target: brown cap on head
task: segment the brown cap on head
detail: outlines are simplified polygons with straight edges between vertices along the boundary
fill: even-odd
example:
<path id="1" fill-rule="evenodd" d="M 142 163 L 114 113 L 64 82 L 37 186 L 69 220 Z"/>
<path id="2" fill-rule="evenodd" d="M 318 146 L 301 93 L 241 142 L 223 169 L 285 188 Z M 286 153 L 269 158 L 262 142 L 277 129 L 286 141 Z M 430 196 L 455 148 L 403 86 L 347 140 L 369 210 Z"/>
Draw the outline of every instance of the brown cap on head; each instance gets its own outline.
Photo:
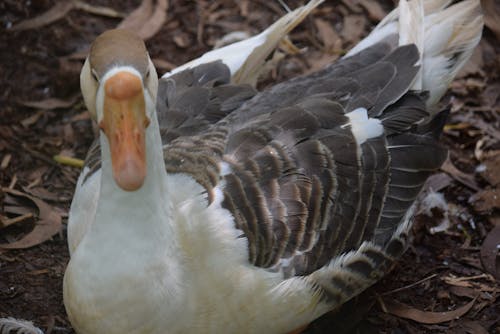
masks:
<path id="1" fill-rule="evenodd" d="M 105 32 L 98 36 L 92 45 L 90 51 L 89 60 L 91 67 L 99 79 L 111 68 L 115 66 L 130 66 L 137 70 L 144 79 L 148 70 L 148 54 L 143 40 L 132 32 L 127 30 L 119 29 L 113 29 Z"/>

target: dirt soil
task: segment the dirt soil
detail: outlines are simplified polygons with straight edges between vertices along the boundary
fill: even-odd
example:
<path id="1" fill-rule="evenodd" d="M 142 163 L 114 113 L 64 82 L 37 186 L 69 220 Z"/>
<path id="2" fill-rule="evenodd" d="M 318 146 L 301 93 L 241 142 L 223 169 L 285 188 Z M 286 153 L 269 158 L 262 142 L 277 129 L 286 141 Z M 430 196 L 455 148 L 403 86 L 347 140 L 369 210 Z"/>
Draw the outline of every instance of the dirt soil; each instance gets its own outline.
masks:
<path id="1" fill-rule="evenodd" d="M 124 20 L 147 38 L 147 46 L 160 74 L 209 50 L 230 31 L 242 31 L 254 34 L 264 29 L 286 12 L 278 1 L 171 0 L 165 11 L 167 1 L 113 0 L 71 1 L 37 0 L 25 1 L 5 0 L 0 3 L 0 234 L 0 316 L 31 320 L 47 333 L 73 333 L 62 303 L 62 280 L 68 259 L 66 224 L 68 212 L 79 169 L 53 158 L 58 155 L 83 159 L 95 132 L 79 91 L 79 72 L 89 44 L 102 31 L 115 27 Z M 500 239 L 500 80 L 500 10 L 494 0 L 483 2 L 487 16 L 483 39 L 470 61 L 452 85 L 443 105 L 451 104 L 451 114 L 442 139 L 451 152 L 449 160 L 431 181 L 427 197 L 433 205 L 422 205 L 415 220 L 412 246 L 383 280 L 338 311 L 327 314 L 309 326 L 306 333 L 500 333 L 500 304 L 499 295 L 500 261 L 498 254 Z M 287 48 L 281 52 L 283 57 L 265 77 L 261 86 L 315 70 L 338 58 L 370 31 L 377 22 L 395 6 L 391 0 L 337 0 L 326 2 L 289 36 L 300 51 L 295 55 Z M 302 1 L 285 1 L 293 9 Z M 137 8 L 134 24 L 128 16 Z"/>

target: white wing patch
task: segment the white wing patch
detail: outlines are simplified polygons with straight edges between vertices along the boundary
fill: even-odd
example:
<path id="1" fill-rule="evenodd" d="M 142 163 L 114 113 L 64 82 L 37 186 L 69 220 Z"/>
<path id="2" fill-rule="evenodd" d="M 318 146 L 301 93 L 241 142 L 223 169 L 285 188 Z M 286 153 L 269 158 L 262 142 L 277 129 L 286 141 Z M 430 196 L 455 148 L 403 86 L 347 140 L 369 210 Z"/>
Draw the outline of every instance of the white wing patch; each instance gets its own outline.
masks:
<path id="1" fill-rule="evenodd" d="M 224 64 L 228 66 L 232 76 L 241 68 L 243 64 L 255 49 L 266 42 L 269 31 L 266 30 L 262 33 L 251 38 L 231 44 L 222 48 L 211 51 L 204 54 L 199 58 L 180 66 L 169 72 L 166 73 L 161 77 L 166 78 L 176 73 L 189 68 L 193 68 L 199 65 L 218 60 L 221 60 Z"/>
<path id="2" fill-rule="evenodd" d="M 220 169 L 220 174 L 221 176 L 225 176 L 232 173 L 232 169 L 230 165 L 227 162 L 223 161 L 219 163 Z"/>
<path id="3" fill-rule="evenodd" d="M 347 125 L 351 125 L 351 130 L 359 146 L 369 139 L 377 137 L 383 134 L 383 127 L 379 119 L 371 118 L 368 117 L 367 109 L 363 108 L 358 108 L 346 114 L 350 121 Z"/>

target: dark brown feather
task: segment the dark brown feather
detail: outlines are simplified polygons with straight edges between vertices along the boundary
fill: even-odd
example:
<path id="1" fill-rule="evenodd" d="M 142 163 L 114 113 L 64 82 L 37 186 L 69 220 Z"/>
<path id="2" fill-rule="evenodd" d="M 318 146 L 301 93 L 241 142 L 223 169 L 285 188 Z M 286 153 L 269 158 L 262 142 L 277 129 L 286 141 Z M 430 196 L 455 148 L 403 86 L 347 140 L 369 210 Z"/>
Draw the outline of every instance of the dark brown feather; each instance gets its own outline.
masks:
<path id="1" fill-rule="evenodd" d="M 317 73 L 279 84 L 249 99 L 236 98 L 228 115 L 217 111 L 225 103 L 215 104 L 214 114 L 225 115 L 215 124 L 204 121 L 198 130 L 207 135 L 216 132 L 220 135 L 210 137 L 223 150 L 210 152 L 209 144 L 195 136 L 183 135 L 172 141 L 166 139 L 165 156 L 169 172 L 189 173 L 211 192 L 211 187 L 220 186 L 224 192 L 223 206 L 234 214 L 236 227 L 242 230 L 249 243 L 249 261 L 257 266 L 282 271 L 284 275 L 306 275 L 325 265 L 332 259 L 371 240 L 390 253 L 387 258 L 364 260 L 351 264 L 353 271 L 367 274 L 376 269 L 367 267 L 370 263 L 395 258 L 403 241 L 391 239 L 430 172 L 437 169 L 446 154 L 429 135 L 418 132 L 418 124 L 426 122 L 425 99 L 427 95 L 408 91 L 418 70 L 415 64 L 419 52 L 412 45 L 394 49 L 387 43 L 380 43 L 352 57 L 338 62 Z M 173 101 L 206 89 L 211 96 L 215 88 L 210 81 L 195 88 L 184 74 L 180 74 L 187 87 L 175 82 L 166 87 L 170 90 L 164 113 L 174 112 L 201 121 L 204 110 L 201 103 L 193 102 L 198 113 L 187 110 L 189 105 Z M 373 117 L 379 117 L 385 129 L 384 135 L 370 139 L 359 146 L 349 126 L 350 119 L 344 115 L 358 107 L 366 108 Z M 210 155 L 210 159 L 199 157 L 195 160 L 208 164 L 197 168 L 171 163 L 170 150 L 185 150 L 187 155 Z M 217 159 L 228 164 L 231 173 L 216 177 Z M 246 92 L 228 85 L 233 92 Z M 335 283 L 340 288 L 343 283 L 339 278 Z M 199 95 L 206 101 L 207 93 Z M 211 174 L 203 178 L 199 173 Z M 224 86 L 228 81 L 219 80 Z M 183 161 L 193 160 L 186 156 Z M 357 287 L 342 286 L 348 289 Z"/>

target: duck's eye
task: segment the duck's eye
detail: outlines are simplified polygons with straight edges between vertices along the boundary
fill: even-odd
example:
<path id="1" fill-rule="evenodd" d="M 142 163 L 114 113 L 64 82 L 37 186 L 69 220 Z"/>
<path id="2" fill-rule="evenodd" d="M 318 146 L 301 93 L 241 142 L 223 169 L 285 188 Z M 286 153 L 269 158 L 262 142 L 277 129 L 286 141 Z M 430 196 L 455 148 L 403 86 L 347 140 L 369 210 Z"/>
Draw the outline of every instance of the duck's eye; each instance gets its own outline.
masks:
<path id="1" fill-rule="evenodd" d="M 150 75 L 150 70 L 148 69 L 145 75 L 145 79 L 148 80 Z"/>

